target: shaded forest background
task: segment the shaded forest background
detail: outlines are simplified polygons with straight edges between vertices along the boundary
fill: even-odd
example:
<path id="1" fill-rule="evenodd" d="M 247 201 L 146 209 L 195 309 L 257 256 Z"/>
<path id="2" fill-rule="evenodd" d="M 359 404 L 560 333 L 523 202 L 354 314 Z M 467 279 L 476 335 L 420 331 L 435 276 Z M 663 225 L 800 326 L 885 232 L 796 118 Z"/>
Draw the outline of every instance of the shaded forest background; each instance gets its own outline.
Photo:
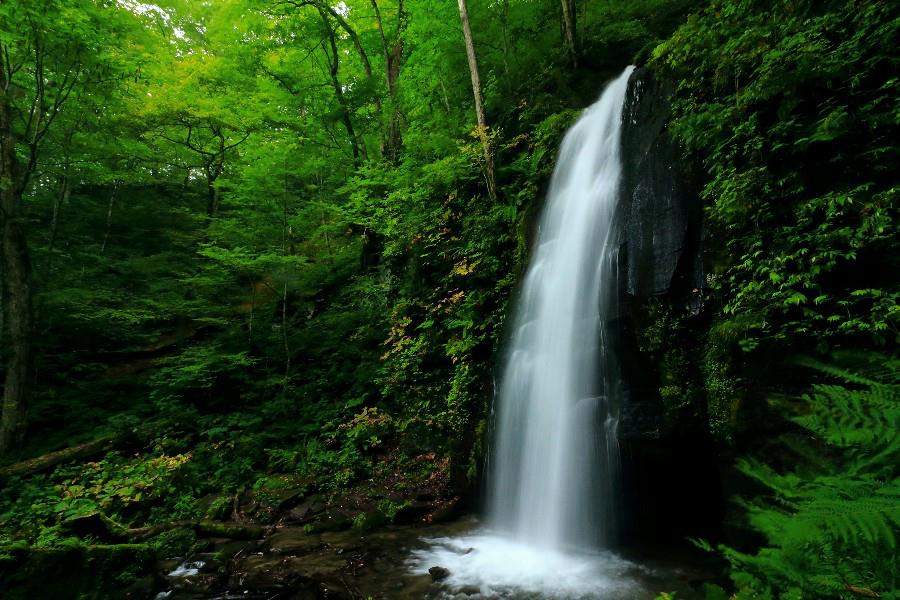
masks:
<path id="1" fill-rule="evenodd" d="M 4 389 L 0 507 L 0 563 L 37 548 L 86 543 L 68 523 L 96 514 L 132 529 L 190 519 L 271 523 L 287 494 L 319 492 L 343 507 L 333 518 L 360 528 L 391 521 L 427 497 L 430 509 L 456 507 L 477 496 L 496 362 L 501 354 L 508 304 L 527 259 L 531 231 L 564 129 L 624 65 L 638 63 L 676 84 L 668 129 L 697 173 L 704 212 L 706 282 L 699 316 L 652 298 L 645 301 L 641 349 L 657 367 L 648 374 L 663 410 L 662 430 L 712 439 L 724 471 L 741 473 L 740 501 L 730 507 L 722 539 L 734 590 L 742 598 L 895 597 L 900 517 L 898 371 L 898 242 L 896 230 L 900 8 L 891 1 L 469 0 L 474 69 L 455 3 L 417 0 L 158 2 L 67 0 L 6 0 L 0 4 L 0 166 L 3 304 L 0 344 Z M 172 535 L 156 543 L 170 551 Z"/>

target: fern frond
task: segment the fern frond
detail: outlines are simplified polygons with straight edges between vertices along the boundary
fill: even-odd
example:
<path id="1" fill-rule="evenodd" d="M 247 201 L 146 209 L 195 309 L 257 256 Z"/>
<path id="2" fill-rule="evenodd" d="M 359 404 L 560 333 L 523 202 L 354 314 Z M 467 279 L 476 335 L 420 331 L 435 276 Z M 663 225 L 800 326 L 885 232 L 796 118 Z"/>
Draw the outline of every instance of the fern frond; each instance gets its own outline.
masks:
<path id="1" fill-rule="evenodd" d="M 800 399 L 804 411 L 792 420 L 812 434 L 810 438 L 791 436 L 791 451 L 804 463 L 784 473 L 752 457 L 738 461 L 738 469 L 769 491 L 766 495 L 744 503 L 751 526 L 765 537 L 768 546 L 750 555 L 725 546 L 719 549 L 732 566 L 732 577 L 739 591 L 737 598 L 851 598 L 850 586 L 874 590 L 884 598 L 895 598 L 900 519 L 900 362 L 892 357 L 855 353 L 838 366 L 807 359 L 800 361 L 834 381 L 814 384 Z"/>
<path id="2" fill-rule="evenodd" d="M 886 446 L 896 442 L 898 429 L 900 425 L 900 386 L 890 386 L 882 384 L 872 384 L 861 390 L 851 389 L 837 385 L 820 384 L 813 387 L 812 393 L 803 396 L 810 412 L 793 420 L 800 425 L 816 434 L 829 444 L 842 447 L 862 446 Z"/>

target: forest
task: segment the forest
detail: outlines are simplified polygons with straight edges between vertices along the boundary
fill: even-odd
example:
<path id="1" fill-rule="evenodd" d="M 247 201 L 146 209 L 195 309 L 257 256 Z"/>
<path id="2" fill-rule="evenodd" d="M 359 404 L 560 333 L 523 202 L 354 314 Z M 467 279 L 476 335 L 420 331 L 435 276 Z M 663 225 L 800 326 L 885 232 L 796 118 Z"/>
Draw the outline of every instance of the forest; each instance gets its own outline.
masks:
<path id="1" fill-rule="evenodd" d="M 879 0 L 0 0 L 0 597 L 11 599 L 368 598 L 557 598 L 763 600 L 900 598 L 900 236 L 900 2 Z M 629 590 L 540 591 L 481 580 L 459 583 L 460 569 L 436 562 L 415 566 L 408 556 L 428 540 L 458 537 L 485 516 L 495 459 L 496 400 L 514 337 L 514 313 L 546 226 L 540 225 L 566 130 L 622 75 L 622 189 L 636 190 L 612 222 L 619 263 L 614 314 L 608 315 L 615 386 L 614 468 L 615 502 L 597 496 L 578 510 L 615 515 L 602 551 L 616 552 L 641 581 Z"/>

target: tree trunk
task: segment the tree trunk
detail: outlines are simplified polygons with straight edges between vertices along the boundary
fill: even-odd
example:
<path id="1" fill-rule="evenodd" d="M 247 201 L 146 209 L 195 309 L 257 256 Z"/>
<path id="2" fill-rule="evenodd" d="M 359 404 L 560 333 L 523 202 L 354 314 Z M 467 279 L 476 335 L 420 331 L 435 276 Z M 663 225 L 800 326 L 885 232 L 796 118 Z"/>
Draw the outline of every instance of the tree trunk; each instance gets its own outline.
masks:
<path id="1" fill-rule="evenodd" d="M 219 190 L 215 184 L 218 178 L 224 170 L 225 154 L 227 150 L 225 136 L 221 128 L 214 126 L 211 129 L 218 140 L 218 146 L 215 152 L 209 154 L 209 159 L 204 168 L 207 180 L 207 214 L 210 219 L 215 218 L 218 210 L 219 202 Z"/>
<path id="2" fill-rule="evenodd" d="M 362 64 L 368 80 L 370 84 L 374 84 L 374 78 L 372 68 L 367 54 L 356 31 L 352 28 L 336 9 L 326 2 L 322 2 L 318 7 L 324 18 L 323 9 L 333 17 L 338 24 L 348 35 L 353 43 Z M 381 113 L 381 100 L 376 92 L 374 98 L 377 110 Z M 330 37 L 334 38 L 333 31 Z"/>
<path id="3" fill-rule="evenodd" d="M 331 45 L 335 47 L 335 32 L 330 23 L 329 18 L 333 19 L 341 29 L 345 32 L 352 42 L 362 64 L 373 93 L 373 98 L 378 114 L 382 114 L 382 105 L 380 97 L 374 88 L 374 79 L 372 67 L 366 51 L 357 32 L 350 25 L 337 9 L 328 1 L 314 0 L 306 0 L 300 3 L 290 2 L 296 6 L 310 6 L 316 9 L 323 20 Z M 365 144 L 360 145 L 351 133 L 355 162 L 358 166 L 360 152 L 363 159 L 367 159 Z M 349 117 L 349 112 L 343 102 L 343 92 L 335 92 L 346 114 L 343 120 L 348 129 L 352 131 L 352 124 Z M 335 48 L 333 52 L 334 60 L 329 59 L 330 66 L 335 72 L 332 76 L 333 81 L 336 80 L 336 73 L 338 56 Z"/>
<path id="4" fill-rule="evenodd" d="M 216 177 L 208 177 L 207 184 L 207 214 L 210 219 L 214 218 L 217 213 L 219 201 L 219 192 L 215 185 Z"/>
<path id="5" fill-rule="evenodd" d="M 30 265 L 26 240 L 22 228 L 21 204 L 19 194 L 14 190 L 0 191 L 0 208 L 4 213 L 2 234 L 3 282 L 5 322 L 7 327 L 7 344 L 9 351 L 6 368 L 0 424 L 0 454 L 4 454 L 24 440 L 28 399 L 30 390 L 29 373 L 32 361 L 32 331 L 33 327 Z"/>
<path id="6" fill-rule="evenodd" d="M 355 166 L 359 166 L 361 157 L 364 158 L 364 146 L 362 149 L 355 133 L 348 104 L 338 77 L 339 67 L 339 55 L 335 39 L 335 32 L 331 27 L 325 12 L 320 12 L 325 27 L 330 49 L 330 53 L 326 50 L 329 66 L 329 72 L 336 98 L 341 110 L 341 116 L 349 137 Z"/>
<path id="7" fill-rule="evenodd" d="M 392 48 L 388 42 L 384 30 L 380 9 L 376 0 L 370 0 L 376 16 L 376 24 L 380 35 L 383 57 L 385 64 L 385 79 L 390 101 L 388 121 L 388 129 L 382 154 L 391 162 L 396 162 L 402 145 L 401 116 L 398 98 L 397 87 L 403 50 L 403 34 L 406 24 L 406 15 L 403 0 L 398 1 L 398 19 L 396 36 Z"/>
<path id="8" fill-rule="evenodd" d="M 510 41 L 509 28 L 509 0 L 504 0 L 502 5 L 501 14 L 501 27 L 503 43 L 504 68 L 504 72 L 508 80 L 509 72 Z"/>
<path id="9" fill-rule="evenodd" d="M 287 314 L 288 284 L 286 280 L 283 287 L 282 304 L 282 321 L 281 325 L 283 342 L 285 354 L 285 359 L 284 376 L 282 394 L 287 395 L 289 385 L 291 368 L 291 349 L 289 344 Z"/>
<path id="10" fill-rule="evenodd" d="M 468 62 L 473 90 L 478 130 L 478 134 L 483 147 L 485 162 L 485 174 L 489 195 L 492 200 L 496 200 L 496 190 L 494 174 L 494 165 L 490 139 L 483 104 L 483 98 L 477 61 L 477 57 L 467 11 L 466 0 L 458 0 L 459 11 L 465 40 Z"/>
<path id="11" fill-rule="evenodd" d="M 285 356 L 285 367 L 282 393 L 286 396 L 288 391 L 290 378 L 291 362 L 291 352 L 288 334 L 287 306 L 288 294 L 288 284 L 289 272 L 286 271 L 282 297 L 282 305 L 281 326 Z M 289 210 L 287 188 L 287 171 L 285 167 L 285 176 L 283 180 L 283 196 L 282 200 L 283 204 L 282 243 L 282 253 L 286 258 L 289 254 L 288 249 L 288 238 L 290 234 L 289 227 Z"/>
<path id="12" fill-rule="evenodd" d="M 563 20 L 563 28 L 567 52 L 572 60 L 573 66 L 577 67 L 576 36 L 576 11 L 575 0 L 561 0 Z"/>
<path id="13" fill-rule="evenodd" d="M 114 205 L 120 182 L 116 181 L 113 186 L 108 205 L 106 220 L 106 225 L 101 247 L 100 250 L 100 254 L 103 255 L 107 246 L 107 245 L 111 231 Z"/>
<path id="14" fill-rule="evenodd" d="M 2 416 L 0 420 L 0 454 L 4 454 L 24 441 L 27 408 L 30 389 L 29 374 L 32 361 L 32 335 L 33 325 L 30 264 L 27 243 L 23 226 L 22 203 L 23 183 L 16 155 L 16 142 L 12 128 L 12 117 L 6 85 L 0 87 L 0 218 L 2 222 L 2 235 L 0 241 L 3 278 L 2 284 L 4 319 L 7 329 L 7 343 L 8 351 L 2 401 Z M 6 80 L 0 66 L 0 80 Z"/>
<path id="15" fill-rule="evenodd" d="M 67 164 L 65 173 L 62 177 L 60 189 L 54 201 L 51 218 L 50 231 L 46 263 L 44 269 L 42 284 L 45 288 L 48 284 L 52 267 L 53 259 L 58 233 L 60 214 L 64 206 L 68 203 L 71 193 L 71 179 L 68 173 L 69 169 Z"/>

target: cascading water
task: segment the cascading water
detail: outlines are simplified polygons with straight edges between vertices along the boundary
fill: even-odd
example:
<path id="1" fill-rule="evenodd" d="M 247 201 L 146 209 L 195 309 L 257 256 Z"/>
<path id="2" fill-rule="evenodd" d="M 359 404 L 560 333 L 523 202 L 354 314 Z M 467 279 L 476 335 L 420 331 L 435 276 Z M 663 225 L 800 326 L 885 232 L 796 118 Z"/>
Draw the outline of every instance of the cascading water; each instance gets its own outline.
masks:
<path id="1" fill-rule="evenodd" d="M 511 347 L 498 397 L 495 441 L 489 473 L 489 521 L 528 543 L 554 548 L 598 546 L 611 541 L 615 524 L 613 511 L 618 452 L 616 436 L 617 413 L 613 398 L 605 320 L 616 297 L 614 215 L 622 169 L 619 154 L 622 110 L 629 77 L 634 67 L 630 67 L 608 86 L 598 101 L 587 109 L 565 136 L 550 185 L 547 203 L 540 225 L 537 247 L 526 277 L 517 310 Z"/>
<path id="2" fill-rule="evenodd" d="M 622 588 L 635 589 L 625 574 L 632 566 L 601 550 L 615 534 L 615 484 L 618 469 L 617 422 L 610 347 L 605 325 L 617 296 L 615 281 L 616 247 L 614 219 L 622 168 L 619 153 L 624 100 L 632 67 L 628 67 L 581 116 L 563 140 L 539 229 L 537 244 L 518 302 L 510 348 L 497 399 L 494 440 L 488 470 L 488 531 L 466 537 L 431 540 L 432 549 L 414 553 L 413 568 L 442 565 L 450 570 L 450 586 L 477 585 L 485 596 L 518 590 L 528 597 L 630 597 Z"/>

